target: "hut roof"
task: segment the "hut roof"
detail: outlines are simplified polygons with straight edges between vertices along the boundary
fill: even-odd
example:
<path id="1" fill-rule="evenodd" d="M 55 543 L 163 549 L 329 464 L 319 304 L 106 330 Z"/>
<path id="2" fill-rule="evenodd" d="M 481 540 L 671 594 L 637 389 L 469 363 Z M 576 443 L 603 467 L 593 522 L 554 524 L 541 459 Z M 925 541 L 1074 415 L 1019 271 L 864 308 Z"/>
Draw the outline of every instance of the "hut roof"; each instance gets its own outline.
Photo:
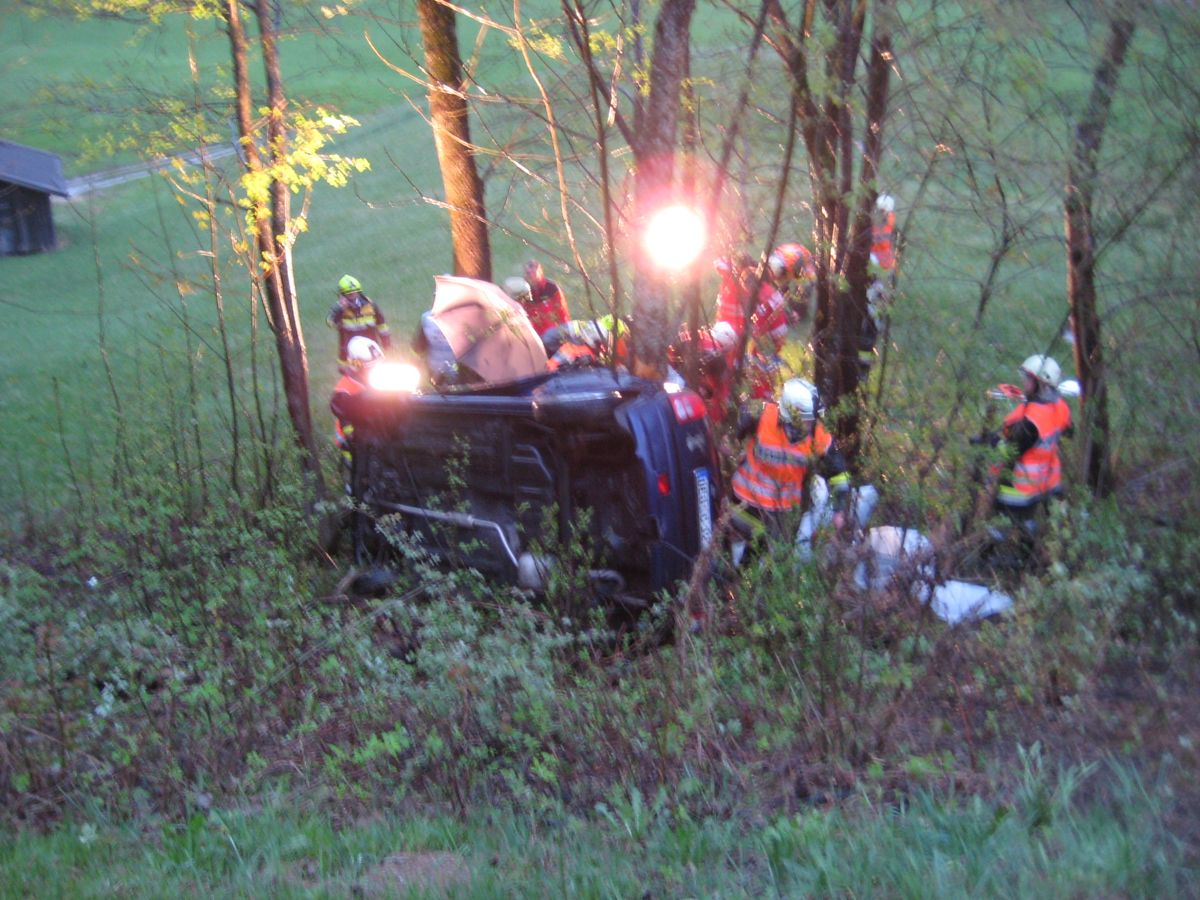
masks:
<path id="1" fill-rule="evenodd" d="M 68 196 L 67 183 L 63 173 L 61 160 L 57 155 L 12 142 L 0 140 L 0 181 L 7 181 L 21 186 L 64 197 Z"/>

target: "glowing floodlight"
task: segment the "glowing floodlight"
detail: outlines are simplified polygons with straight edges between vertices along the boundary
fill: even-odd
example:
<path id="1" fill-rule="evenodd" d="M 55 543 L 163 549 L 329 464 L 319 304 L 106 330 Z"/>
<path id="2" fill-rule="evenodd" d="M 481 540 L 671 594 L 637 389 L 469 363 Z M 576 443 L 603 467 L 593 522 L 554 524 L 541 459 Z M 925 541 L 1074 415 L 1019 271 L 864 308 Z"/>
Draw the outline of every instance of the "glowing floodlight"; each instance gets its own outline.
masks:
<path id="1" fill-rule="evenodd" d="M 646 230 L 645 239 L 646 250 L 657 265 L 667 269 L 679 270 L 693 263 L 703 249 L 707 236 L 703 219 L 693 210 L 681 204 L 661 209 L 653 215 Z"/>
<path id="2" fill-rule="evenodd" d="M 388 363 L 380 363 L 372 367 L 368 375 L 368 381 L 373 388 L 379 391 L 410 393 L 415 392 L 420 381 L 420 370 L 410 364 Z"/>

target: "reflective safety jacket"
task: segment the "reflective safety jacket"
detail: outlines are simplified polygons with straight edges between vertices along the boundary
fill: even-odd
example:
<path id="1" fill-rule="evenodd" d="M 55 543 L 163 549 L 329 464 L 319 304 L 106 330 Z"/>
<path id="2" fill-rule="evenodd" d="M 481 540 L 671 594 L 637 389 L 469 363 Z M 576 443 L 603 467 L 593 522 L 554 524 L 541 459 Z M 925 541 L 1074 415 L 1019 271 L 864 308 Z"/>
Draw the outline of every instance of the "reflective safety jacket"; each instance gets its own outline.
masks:
<path id="1" fill-rule="evenodd" d="M 831 491 L 844 498 L 848 495 L 850 481 L 844 461 L 834 445 L 833 438 L 820 422 L 816 422 L 812 432 L 797 443 L 789 441 L 779 420 L 777 403 L 765 404 L 754 435 L 749 441 L 744 459 L 733 477 L 733 493 L 745 503 L 763 510 L 778 511 L 798 508 L 802 504 L 806 479 L 811 469 L 826 478 Z"/>
<path id="2" fill-rule="evenodd" d="M 347 367 L 349 363 L 346 350 L 349 340 L 356 336 L 363 336 L 375 341 L 386 351 L 390 346 L 390 330 L 381 311 L 369 298 L 360 294 L 344 303 L 340 300 L 331 308 L 327 317 L 327 323 L 338 330 L 339 341 L 338 360 L 339 367 Z"/>
<path id="3" fill-rule="evenodd" d="M 871 261 L 882 270 L 889 272 L 895 268 L 896 262 L 893 243 L 895 222 L 895 212 L 889 212 L 882 222 L 872 224 L 872 238 Z"/>
<path id="4" fill-rule="evenodd" d="M 348 421 L 343 421 L 338 415 L 338 401 L 340 397 L 353 396 L 365 390 L 365 385 L 355 377 L 344 373 L 335 386 L 331 399 L 331 405 L 335 418 L 335 444 L 341 452 L 344 461 L 348 466 L 351 461 L 351 442 L 354 430 L 353 424 Z"/>
<path id="5" fill-rule="evenodd" d="M 787 339 L 787 307 L 785 298 L 772 282 L 765 280 L 760 283 L 756 301 L 749 313 L 751 335 L 756 341 L 772 345 L 770 352 L 778 352 Z M 717 311 L 714 320 L 728 322 L 740 337 L 746 329 L 748 292 L 745 285 L 732 274 L 722 273 L 722 281 L 718 295 Z"/>
<path id="6" fill-rule="evenodd" d="M 549 371 L 556 371 L 562 368 L 568 368 L 574 366 L 599 364 L 599 359 L 595 351 L 587 344 L 568 341 L 561 344 L 551 357 L 547 361 L 547 367 Z"/>
<path id="7" fill-rule="evenodd" d="M 1019 405 L 1005 418 L 1003 430 L 1007 439 L 1020 428 L 1036 430 L 1036 436 L 1031 445 L 1021 451 L 1013 467 L 1011 482 L 1000 486 L 996 501 L 1006 506 L 1029 506 L 1052 494 L 1061 492 L 1061 463 L 1059 444 L 1061 437 L 1072 428 L 1070 409 L 1064 400 L 1054 394 L 1053 398 L 1028 400 Z"/>
<path id="8" fill-rule="evenodd" d="M 610 314 L 593 319 L 572 320 L 551 330 L 543 337 L 548 352 L 553 349 L 547 364 L 550 371 L 574 365 L 611 365 L 628 366 L 630 358 L 630 330 L 625 321 Z"/>
<path id="9" fill-rule="evenodd" d="M 564 324 L 568 321 L 568 309 L 564 294 L 555 282 L 547 280 L 531 288 L 530 300 L 522 304 L 537 334 L 541 337 L 552 328 Z"/>

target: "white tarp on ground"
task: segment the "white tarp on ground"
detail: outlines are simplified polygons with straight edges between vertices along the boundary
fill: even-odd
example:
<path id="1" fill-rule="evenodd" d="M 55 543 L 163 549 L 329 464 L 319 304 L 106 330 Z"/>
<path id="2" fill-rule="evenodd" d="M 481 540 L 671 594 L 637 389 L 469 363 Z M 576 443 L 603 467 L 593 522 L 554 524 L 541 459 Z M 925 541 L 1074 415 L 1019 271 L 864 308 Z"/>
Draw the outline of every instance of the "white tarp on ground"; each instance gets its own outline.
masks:
<path id="1" fill-rule="evenodd" d="M 938 585 L 934 588 L 930 604 L 931 611 L 952 625 L 962 621 L 980 619 L 1003 612 L 1012 606 L 1012 599 L 1008 595 L 992 590 L 986 586 L 955 580 L 947 580 L 944 584 Z"/>
<path id="2" fill-rule="evenodd" d="M 855 580 L 862 590 L 883 590 L 895 575 L 899 574 L 910 584 L 914 598 L 928 605 L 937 616 L 950 624 L 982 618 L 1002 612 L 1013 605 L 1010 597 L 985 586 L 956 580 L 937 583 L 933 544 L 917 530 L 898 526 L 881 526 L 868 530 L 865 540 L 867 551 L 866 559 L 856 567 Z"/>

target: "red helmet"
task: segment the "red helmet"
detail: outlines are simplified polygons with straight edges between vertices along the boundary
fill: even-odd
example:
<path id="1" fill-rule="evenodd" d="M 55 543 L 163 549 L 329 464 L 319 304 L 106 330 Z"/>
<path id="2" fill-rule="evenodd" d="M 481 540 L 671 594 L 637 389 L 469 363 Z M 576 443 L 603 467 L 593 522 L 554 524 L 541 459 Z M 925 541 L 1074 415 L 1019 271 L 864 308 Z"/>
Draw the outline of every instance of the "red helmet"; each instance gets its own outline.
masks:
<path id="1" fill-rule="evenodd" d="M 812 255 L 808 249 L 799 243 L 785 243 L 774 249 L 768 258 L 768 268 L 776 282 L 795 280 L 802 281 L 814 279 L 816 274 Z"/>

